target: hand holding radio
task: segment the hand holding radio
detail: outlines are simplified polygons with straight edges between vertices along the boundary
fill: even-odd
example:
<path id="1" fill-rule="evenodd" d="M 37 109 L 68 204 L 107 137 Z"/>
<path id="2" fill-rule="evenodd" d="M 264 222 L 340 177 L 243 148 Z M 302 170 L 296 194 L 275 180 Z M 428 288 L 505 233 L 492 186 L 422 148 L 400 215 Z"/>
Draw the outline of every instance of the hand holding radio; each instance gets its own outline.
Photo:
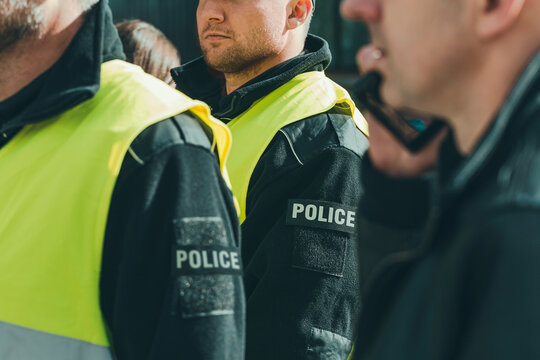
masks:
<path id="1" fill-rule="evenodd" d="M 447 131 L 443 130 L 424 148 L 420 152 L 413 153 L 396 140 L 392 133 L 369 113 L 365 114 L 365 116 L 368 122 L 370 134 L 370 146 L 368 154 L 374 167 L 389 176 L 399 178 L 409 178 L 418 176 L 427 172 L 433 169 L 437 162 L 439 146 Z"/>
<path id="2" fill-rule="evenodd" d="M 405 109 L 396 110 L 382 101 L 379 90 L 382 80 L 381 75 L 375 72 L 370 72 L 362 77 L 355 86 L 353 92 L 356 98 L 357 105 L 366 117 L 368 121 L 370 130 L 370 144 L 369 155 L 375 167 L 388 175 L 395 177 L 415 177 L 433 168 L 437 162 L 438 150 L 441 142 L 447 132 L 445 123 L 441 120 L 430 116 L 420 115 L 412 111 Z"/>

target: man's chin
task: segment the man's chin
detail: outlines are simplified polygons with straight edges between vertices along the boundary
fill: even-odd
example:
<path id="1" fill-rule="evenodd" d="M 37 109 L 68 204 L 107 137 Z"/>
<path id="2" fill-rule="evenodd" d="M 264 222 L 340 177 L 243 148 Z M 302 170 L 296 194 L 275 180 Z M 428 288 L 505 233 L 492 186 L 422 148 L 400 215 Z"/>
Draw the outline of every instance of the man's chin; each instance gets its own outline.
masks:
<path id="1" fill-rule="evenodd" d="M 219 57 L 215 57 L 209 56 L 206 54 L 204 55 L 203 56 L 204 60 L 208 67 L 218 72 L 223 72 L 223 64 L 218 60 L 220 59 Z"/>
<path id="2" fill-rule="evenodd" d="M 209 68 L 219 73 L 230 73 L 229 67 L 222 63 L 218 61 L 212 61 L 205 58 L 205 62 Z"/>
<path id="3" fill-rule="evenodd" d="M 389 105 L 395 109 L 404 109 L 409 107 L 413 104 L 409 104 L 403 95 L 403 94 L 399 93 L 398 88 L 386 82 L 385 81 L 381 87 L 381 97 L 385 104 Z"/>
<path id="4" fill-rule="evenodd" d="M 381 87 L 381 97 L 384 102 L 395 109 L 400 110 L 408 110 L 420 113 L 428 113 L 428 110 L 423 107 L 421 101 L 422 99 L 417 96 L 410 96 L 413 94 L 406 92 L 399 92 L 400 88 L 388 83 L 384 84 Z"/>
<path id="5" fill-rule="evenodd" d="M 380 95 L 383 102 L 395 108 L 399 108 L 404 107 L 404 103 L 403 98 L 398 92 L 396 87 L 388 80 L 388 77 L 383 77 L 383 81 L 380 88 Z"/>
<path id="6" fill-rule="evenodd" d="M 213 51 L 203 53 L 203 57 L 206 64 L 212 69 L 219 72 L 224 73 L 233 73 L 237 72 L 239 67 L 239 63 L 234 61 L 230 54 L 226 52 L 220 51 L 221 52 Z"/>
<path id="7" fill-rule="evenodd" d="M 222 50 L 224 49 L 208 48 L 210 49 L 203 49 L 202 54 L 203 52 L 203 57 L 206 63 L 212 66 L 217 65 L 222 62 L 222 58 L 226 57 L 226 52 Z"/>
<path id="8" fill-rule="evenodd" d="M 0 29 L 0 53 L 5 51 L 14 46 L 19 41 L 27 36 L 28 32 L 23 29 Z"/>
<path id="9" fill-rule="evenodd" d="M 0 19 L 0 53 L 12 47 L 20 41 L 34 36 L 38 36 L 42 23 L 42 13 L 40 8 L 26 8 L 18 12 L 11 14 L 9 18 Z"/>

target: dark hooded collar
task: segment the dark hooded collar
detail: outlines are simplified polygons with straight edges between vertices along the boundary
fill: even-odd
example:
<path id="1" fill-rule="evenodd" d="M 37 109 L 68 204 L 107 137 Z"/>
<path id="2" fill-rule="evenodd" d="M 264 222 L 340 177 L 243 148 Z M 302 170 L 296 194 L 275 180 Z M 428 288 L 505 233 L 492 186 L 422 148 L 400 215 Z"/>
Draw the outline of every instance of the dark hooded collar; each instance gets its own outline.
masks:
<path id="1" fill-rule="evenodd" d="M 125 58 L 122 48 L 122 44 L 113 23 L 112 13 L 108 5 L 108 0 L 102 0 L 91 10 L 87 13 L 85 22 L 61 58 L 48 70 L 36 79 L 32 83 L 10 98 L 0 103 L 0 132 L 21 127 L 30 123 L 35 123 L 59 114 L 95 96 L 100 87 L 101 64 L 109 60 Z"/>
<path id="2" fill-rule="evenodd" d="M 304 53 L 272 68 L 245 84 L 228 96 L 222 96 L 223 80 L 218 76 L 211 75 L 203 59 L 199 58 L 172 70 L 172 75 L 178 89 L 191 97 L 205 102 L 211 106 L 213 115 L 222 120 L 227 121 L 236 117 L 249 108 L 254 102 L 267 95 L 300 74 L 311 71 L 324 71 L 331 62 L 331 54 L 327 42 L 323 39 L 313 35 L 309 35 L 306 40 Z"/>
<path id="3" fill-rule="evenodd" d="M 504 156 L 508 149 L 513 147 L 523 136 L 532 122 L 537 122 L 540 111 L 540 51 L 538 51 L 528 64 L 515 84 L 512 91 L 494 119 L 491 125 L 474 151 L 469 157 L 463 158 L 458 162 L 457 166 L 452 166 L 457 156 L 449 156 L 450 161 L 445 162 L 444 152 L 449 146 L 441 148 L 441 167 L 450 167 L 453 171 L 445 173 L 445 177 L 441 179 L 445 184 L 444 191 L 445 198 L 452 198 L 461 192 L 488 167 L 499 162 L 500 156 Z M 448 150 L 453 152 L 457 150 Z"/>

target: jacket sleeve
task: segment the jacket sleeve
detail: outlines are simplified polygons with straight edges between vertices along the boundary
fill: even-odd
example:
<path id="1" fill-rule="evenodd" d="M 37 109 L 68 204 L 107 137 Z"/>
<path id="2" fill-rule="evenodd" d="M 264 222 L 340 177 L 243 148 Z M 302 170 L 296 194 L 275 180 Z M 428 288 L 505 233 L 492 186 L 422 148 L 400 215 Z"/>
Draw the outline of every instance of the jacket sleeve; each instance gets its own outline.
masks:
<path id="1" fill-rule="evenodd" d="M 540 301 L 540 261 L 540 239 L 539 235 L 540 211 L 533 208 L 513 207 L 490 213 L 488 219 L 475 221 L 469 228 L 462 233 L 460 241 L 466 254 L 455 258 L 455 263 L 465 263 L 459 276 L 459 283 L 463 284 L 459 294 L 460 300 L 455 302 L 459 305 L 459 323 L 463 324 L 460 331 L 459 351 L 454 358 L 463 360 L 482 359 L 500 360 L 505 359 L 540 359 L 540 309 L 538 305 Z"/>
<path id="2" fill-rule="evenodd" d="M 246 350 L 248 360 L 278 359 L 282 360 L 321 359 L 347 359 L 353 343 L 355 325 L 360 309 L 356 216 L 360 199 L 360 156 L 344 147 L 329 147 L 301 166 L 290 165 L 281 162 L 279 154 L 287 151 L 285 143 L 271 146 L 274 154 L 265 154 L 269 159 L 266 165 L 258 167 L 252 177 L 247 202 L 247 216 L 242 228 L 244 243 L 243 251 L 246 267 L 245 281 L 248 303 L 247 341 Z M 343 224 L 345 219 L 334 221 L 336 212 L 349 215 L 349 225 L 338 226 L 335 222 Z"/>
<path id="3" fill-rule="evenodd" d="M 208 149 L 184 143 L 169 134 L 180 134 L 175 123 L 170 122 L 145 131 L 143 139 L 136 139 L 130 154 L 126 156 L 112 199 L 105 239 L 101 283 L 101 303 L 104 316 L 109 328 L 113 348 L 118 359 L 138 360 L 183 358 L 188 359 L 243 359 L 244 347 L 244 309 L 245 305 L 239 253 L 239 228 L 231 194 L 221 177 L 216 159 Z"/>

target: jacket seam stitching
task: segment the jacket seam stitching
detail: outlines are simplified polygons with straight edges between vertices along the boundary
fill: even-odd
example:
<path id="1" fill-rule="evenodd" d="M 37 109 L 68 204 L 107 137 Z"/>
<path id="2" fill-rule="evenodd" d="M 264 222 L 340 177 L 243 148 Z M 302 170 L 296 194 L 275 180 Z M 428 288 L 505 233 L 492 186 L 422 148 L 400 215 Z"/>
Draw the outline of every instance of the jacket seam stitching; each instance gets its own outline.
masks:
<path id="1" fill-rule="evenodd" d="M 285 137 L 288 143 L 293 154 L 298 162 L 302 165 L 304 165 L 304 164 L 297 153 L 294 147 L 292 140 L 286 132 L 282 129 L 280 129 L 279 132 L 281 132 Z"/>
<path id="2" fill-rule="evenodd" d="M 128 150 L 128 152 L 131 156 L 138 164 L 142 165 L 146 164 L 145 163 L 137 154 L 131 146 L 130 146 Z"/>
<path id="3" fill-rule="evenodd" d="M 201 145 L 184 142 L 176 141 L 178 142 L 170 142 L 154 149 L 151 153 L 146 156 L 141 157 L 141 159 L 144 162 L 150 161 L 155 157 L 160 155 L 166 151 L 173 148 L 185 146 L 189 147 L 196 148 L 203 150 L 209 155 L 214 156 L 210 148 Z"/>
<path id="4" fill-rule="evenodd" d="M 282 171 L 280 171 L 270 178 L 271 182 L 265 179 L 264 187 L 263 185 L 257 192 L 259 193 L 264 191 L 268 186 L 274 182 L 273 180 L 278 179 L 284 176 L 287 176 L 288 172 L 293 171 L 301 167 L 297 165 L 298 166 L 290 166 Z M 341 145 L 331 145 L 325 147 L 316 153 L 315 157 L 320 155 L 326 151 L 329 150 L 341 148 L 353 154 L 361 160 L 362 157 L 354 151 L 348 148 Z M 246 201 L 249 198 L 250 190 L 253 191 L 252 187 L 248 186 L 246 197 Z M 247 209 L 247 202 L 246 207 Z"/>
<path id="5" fill-rule="evenodd" d="M 130 168 L 129 171 L 122 175 L 121 183 L 123 183 L 127 178 L 131 177 L 134 172 L 141 168 L 146 166 L 148 162 L 150 162 L 155 158 L 168 150 L 176 147 L 180 147 L 185 146 L 202 150 L 206 155 L 211 157 L 216 163 L 216 167 L 218 164 L 217 160 L 214 154 L 208 149 L 204 147 L 197 145 L 185 143 L 176 143 L 166 147 L 162 147 L 157 151 L 153 152 L 149 155 L 143 159 L 144 164 L 137 163 L 139 164 L 139 166 Z M 116 182 L 115 188 L 120 183 Z M 122 169 L 121 169 L 119 175 L 122 174 Z"/>

